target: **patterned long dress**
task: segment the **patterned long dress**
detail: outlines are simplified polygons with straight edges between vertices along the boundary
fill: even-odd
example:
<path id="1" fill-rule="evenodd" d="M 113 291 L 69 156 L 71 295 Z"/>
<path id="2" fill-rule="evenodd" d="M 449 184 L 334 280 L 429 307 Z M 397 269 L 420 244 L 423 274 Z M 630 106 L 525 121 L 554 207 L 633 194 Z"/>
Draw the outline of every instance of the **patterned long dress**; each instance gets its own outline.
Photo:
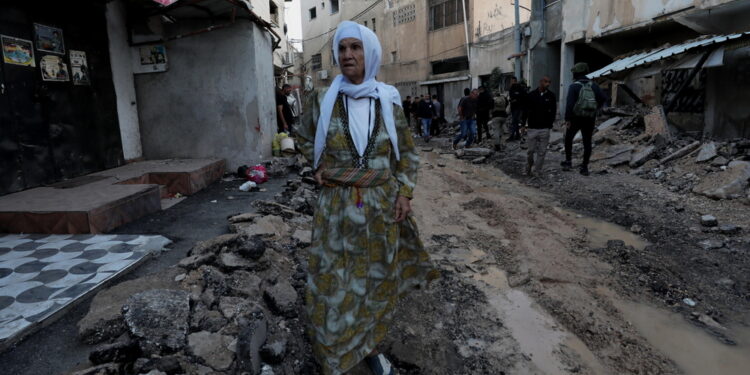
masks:
<path id="1" fill-rule="evenodd" d="M 369 159 L 369 169 L 390 169 L 393 177 L 384 185 L 368 188 L 338 187 L 323 187 L 315 211 L 309 261 L 308 289 L 306 299 L 306 308 L 311 322 L 310 331 L 314 352 L 326 374 L 342 374 L 364 359 L 386 335 L 398 298 L 412 288 L 425 286 L 427 282 L 438 276 L 419 237 L 416 225 L 412 217 L 399 223 L 394 221 L 395 203 L 399 195 L 410 198 L 415 185 L 419 163 L 412 137 L 401 109 L 394 106 L 401 161 L 396 161 L 391 152 L 392 145 L 380 116 L 376 117 L 379 124 L 370 140 L 372 150 Z M 344 120 L 343 103 L 340 96 L 334 107 L 322 163 L 327 168 L 352 168 L 354 159 L 351 139 Z M 319 106 L 326 92 L 322 89 L 310 93 L 306 101 L 305 111 L 297 133 L 297 144 L 306 158 L 312 160 Z"/>

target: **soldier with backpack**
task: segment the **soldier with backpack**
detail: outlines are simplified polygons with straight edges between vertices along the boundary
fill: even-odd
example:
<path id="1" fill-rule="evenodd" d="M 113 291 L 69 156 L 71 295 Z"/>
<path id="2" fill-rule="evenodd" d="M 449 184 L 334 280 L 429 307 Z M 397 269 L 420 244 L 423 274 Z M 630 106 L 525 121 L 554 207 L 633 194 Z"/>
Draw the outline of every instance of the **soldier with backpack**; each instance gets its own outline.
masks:
<path id="1" fill-rule="evenodd" d="M 565 118 L 566 123 L 565 146 L 565 152 L 566 160 L 561 163 L 563 170 L 570 170 L 572 166 L 572 147 L 574 138 L 579 131 L 582 133 L 584 152 L 583 159 L 580 169 L 580 173 L 585 176 L 589 175 L 588 166 L 592 150 L 592 137 L 595 125 L 595 119 L 598 109 L 604 105 L 606 98 L 599 86 L 586 77 L 589 72 L 588 63 L 577 63 L 571 70 L 574 76 L 574 82 L 569 86 L 566 105 Z"/>

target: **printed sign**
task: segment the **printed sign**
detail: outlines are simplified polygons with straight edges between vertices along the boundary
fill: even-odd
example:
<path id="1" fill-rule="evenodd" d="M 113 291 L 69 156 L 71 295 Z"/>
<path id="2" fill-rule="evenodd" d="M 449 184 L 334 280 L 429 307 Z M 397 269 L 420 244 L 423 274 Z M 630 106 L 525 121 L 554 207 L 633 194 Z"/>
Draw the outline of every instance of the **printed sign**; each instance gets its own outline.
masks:
<path id="1" fill-rule="evenodd" d="M 42 78 L 45 81 L 58 81 L 60 82 L 69 81 L 69 74 L 67 65 L 61 56 L 46 55 L 41 58 L 40 63 Z"/>
<path id="2" fill-rule="evenodd" d="M 63 33 L 61 29 L 49 26 L 38 24 L 34 24 L 35 34 L 35 40 L 36 48 L 41 51 L 65 55 L 65 50 L 63 38 Z"/>
<path id="3" fill-rule="evenodd" d="M 86 54 L 84 51 L 70 50 L 70 62 L 71 66 L 72 80 L 74 85 L 90 85 L 88 65 L 87 64 Z"/>
<path id="4" fill-rule="evenodd" d="M 134 66 L 134 73 L 140 73 L 163 72 L 167 70 L 167 61 L 166 49 L 164 45 L 152 45 L 140 47 L 137 55 L 139 63 Z"/>
<path id="5" fill-rule="evenodd" d="M 11 37 L 10 36 L 0 35 L 2 45 L 3 59 L 5 63 L 24 66 L 35 67 L 35 62 L 32 42 L 28 40 Z"/>

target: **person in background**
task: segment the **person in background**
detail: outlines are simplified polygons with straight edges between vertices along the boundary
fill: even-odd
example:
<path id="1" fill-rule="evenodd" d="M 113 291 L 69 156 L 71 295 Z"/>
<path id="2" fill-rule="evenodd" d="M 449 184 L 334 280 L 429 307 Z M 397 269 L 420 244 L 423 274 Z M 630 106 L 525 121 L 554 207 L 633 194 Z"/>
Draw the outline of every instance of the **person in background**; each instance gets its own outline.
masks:
<path id="1" fill-rule="evenodd" d="M 420 120 L 422 127 L 422 135 L 425 142 L 429 142 L 431 138 L 430 129 L 432 121 L 436 116 L 435 108 L 433 103 L 430 98 L 429 94 L 424 94 L 423 100 L 419 102 L 418 109 L 418 116 Z"/>
<path id="2" fill-rule="evenodd" d="M 605 104 L 606 97 L 598 85 L 586 77 L 589 72 L 588 64 L 581 62 L 574 65 L 571 70 L 574 76 L 574 82 L 569 86 L 566 104 L 565 119 L 566 123 L 565 144 L 565 160 L 560 164 L 566 171 L 572 169 L 572 147 L 574 138 L 579 131 L 582 133 L 584 152 L 582 163 L 580 167 L 580 173 L 585 176 L 589 175 L 588 166 L 592 150 L 592 139 L 597 111 Z"/>
<path id="3" fill-rule="evenodd" d="M 290 85 L 284 84 L 281 89 L 276 91 L 276 105 L 278 132 L 284 132 L 291 133 L 293 121 L 293 114 L 290 106 L 288 102 L 287 97 L 292 90 Z"/>
<path id="4" fill-rule="evenodd" d="M 434 106 L 435 112 L 435 117 L 431 126 L 431 136 L 438 136 L 440 133 L 440 126 L 442 125 L 443 121 L 442 122 L 443 117 L 442 113 L 443 107 L 442 103 L 439 101 L 437 95 L 432 95 L 432 102 Z"/>
<path id="5" fill-rule="evenodd" d="M 486 134 L 487 139 L 492 139 L 489 127 L 490 114 L 494 106 L 494 100 L 492 96 L 484 86 L 480 86 L 479 89 L 477 116 L 477 127 L 478 125 L 477 141 L 482 143 L 482 132 Z"/>
<path id="6" fill-rule="evenodd" d="M 476 113 L 478 105 L 478 99 L 479 93 L 477 89 L 469 91 L 469 95 L 464 97 L 459 104 L 458 110 L 459 118 L 461 121 L 461 130 L 459 135 L 453 140 L 453 149 L 455 150 L 458 144 L 461 140 L 466 139 L 465 149 L 471 147 L 477 132 L 476 127 Z"/>
<path id="7" fill-rule="evenodd" d="M 405 100 L 403 101 L 402 106 L 406 119 L 408 127 L 411 128 L 411 112 L 413 103 L 412 102 L 412 98 L 411 96 L 407 96 Z"/>
<path id="8" fill-rule="evenodd" d="M 290 125 L 290 131 L 293 132 L 296 127 L 297 127 L 300 115 L 301 109 L 300 103 L 299 103 L 297 98 L 293 89 L 290 89 L 286 97 L 287 98 L 287 102 L 291 110 L 292 116 L 292 123 L 288 125 Z"/>
<path id="9" fill-rule="evenodd" d="M 548 76 L 544 76 L 539 83 L 539 87 L 527 95 L 526 110 L 528 114 L 527 131 L 526 139 L 528 148 L 527 153 L 526 175 L 531 175 L 533 166 L 535 176 L 541 177 L 543 170 L 543 166 L 550 136 L 550 131 L 556 118 L 557 108 L 556 99 L 554 93 L 548 89 L 552 81 Z M 533 158 L 536 154 L 536 160 Z"/>
<path id="10" fill-rule="evenodd" d="M 507 141 L 510 142 L 521 139 L 520 128 L 523 120 L 524 112 L 523 112 L 526 93 L 525 85 L 519 83 L 516 77 L 511 77 L 511 85 L 509 91 L 509 96 L 511 108 L 511 124 L 510 135 Z"/>

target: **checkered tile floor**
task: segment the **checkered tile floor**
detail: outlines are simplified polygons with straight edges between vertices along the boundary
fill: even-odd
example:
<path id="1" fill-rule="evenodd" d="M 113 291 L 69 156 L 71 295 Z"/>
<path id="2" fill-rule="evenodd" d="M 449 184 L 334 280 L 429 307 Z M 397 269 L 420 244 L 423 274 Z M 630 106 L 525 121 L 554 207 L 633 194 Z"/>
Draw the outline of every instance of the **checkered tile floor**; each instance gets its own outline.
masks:
<path id="1" fill-rule="evenodd" d="M 113 277 L 125 271 L 137 263 L 150 253 L 161 250 L 172 241 L 160 236 L 118 235 L 48 235 L 8 235 L 0 236 L 0 344 L 19 335 L 25 330 L 40 322 Z"/>

